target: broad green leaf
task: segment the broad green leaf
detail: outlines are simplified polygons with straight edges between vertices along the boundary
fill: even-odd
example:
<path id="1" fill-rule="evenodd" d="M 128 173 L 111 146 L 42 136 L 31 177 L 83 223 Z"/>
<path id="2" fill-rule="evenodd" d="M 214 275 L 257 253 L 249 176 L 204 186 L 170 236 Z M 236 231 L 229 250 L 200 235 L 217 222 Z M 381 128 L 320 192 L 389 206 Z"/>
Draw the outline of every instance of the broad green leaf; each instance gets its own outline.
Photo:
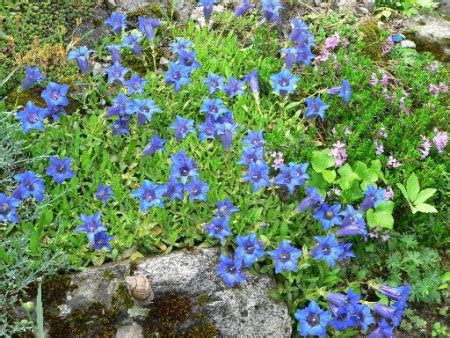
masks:
<path id="1" fill-rule="evenodd" d="M 317 188 L 319 191 L 319 192 L 323 191 L 322 192 L 327 190 L 329 186 L 329 184 L 320 173 L 313 172 L 311 175 L 311 179 L 308 182 L 308 186 L 312 186 Z"/>
<path id="2" fill-rule="evenodd" d="M 393 212 L 394 206 L 394 202 L 392 201 L 384 201 L 386 202 L 379 203 L 375 208 L 375 209 L 377 212 L 380 211 L 391 213 Z"/>
<path id="3" fill-rule="evenodd" d="M 336 177 L 336 172 L 333 170 L 324 170 L 322 173 L 323 176 L 326 181 L 330 183 L 333 183 Z"/>
<path id="4" fill-rule="evenodd" d="M 417 211 L 425 213 L 436 213 L 438 212 L 436 208 L 433 206 L 429 204 L 425 203 L 420 203 L 422 204 L 415 205 L 415 207 L 417 210 Z"/>
<path id="5" fill-rule="evenodd" d="M 363 193 L 357 180 L 354 180 L 349 189 L 346 189 L 342 191 L 342 197 L 351 202 L 359 199 L 362 198 L 363 194 Z"/>
<path id="6" fill-rule="evenodd" d="M 338 169 L 339 176 L 340 174 L 340 179 L 338 180 L 339 186 L 340 186 L 342 190 L 349 189 L 351 186 L 353 181 L 359 179 L 359 176 L 354 172 L 353 171 L 351 167 L 348 163 L 347 163 Z"/>
<path id="7" fill-rule="evenodd" d="M 313 169 L 317 172 L 321 172 L 335 164 L 335 159 L 330 155 L 330 151 L 329 149 L 325 149 L 321 151 L 314 151 L 312 157 L 311 162 Z"/>
<path id="8" fill-rule="evenodd" d="M 419 204 L 423 203 L 427 200 L 434 195 L 437 190 L 432 188 L 428 188 L 419 192 L 418 196 L 417 197 L 413 202 L 415 203 L 413 204 Z"/>
<path id="9" fill-rule="evenodd" d="M 371 227 L 375 227 L 379 226 L 385 228 L 391 229 L 393 228 L 394 220 L 392 214 L 384 211 L 376 211 L 373 209 L 369 209 L 367 212 L 367 221 L 369 226 Z"/>
<path id="10" fill-rule="evenodd" d="M 355 168 L 355 173 L 361 178 L 363 182 L 361 184 L 361 189 L 366 190 L 368 185 L 371 184 L 376 187 L 376 184 L 375 184 L 378 179 L 378 175 L 375 169 L 371 168 L 368 168 L 366 164 L 362 162 L 358 161 Z"/>
<path id="11" fill-rule="evenodd" d="M 397 186 L 401 191 L 403 195 L 408 202 L 409 204 L 409 198 L 406 190 L 403 184 L 399 183 L 397 183 Z"/>
<path id="12" fill-rule="evenodd" d="M 419 193 L 420 189 L 420 188 L 417 176 L 414 174 L 412 174 L 408 179 L 406 185 L 406 190 L 408 194 L 410 201 L 414 201 L 417 197 Z"/>

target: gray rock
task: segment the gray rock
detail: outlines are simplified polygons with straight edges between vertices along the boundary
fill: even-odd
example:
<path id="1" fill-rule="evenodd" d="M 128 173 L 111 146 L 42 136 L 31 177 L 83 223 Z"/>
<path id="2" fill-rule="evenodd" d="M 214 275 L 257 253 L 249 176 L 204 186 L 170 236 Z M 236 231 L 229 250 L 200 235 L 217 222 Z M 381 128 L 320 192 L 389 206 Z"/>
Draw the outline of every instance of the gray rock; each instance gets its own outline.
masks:
<path id="1" fill-rule="evenodd" d="M 140 338 L 144 337 L 143 333 L 143 329 L 141 326 L 134 322 L 130 323 L 132 324 L 125 325 L 120 327 L 119 328 L 116 333 L 116 338 Z"/>
<path id="2" fill-rule="evenodd" d="M 149 6 L 154 3 L 156 3 L 162 7 L 166 7 L 167 10 L 172 10 L 172 1 L 168 0 L 115 0 L 116 6 L 117 4 L 117 9 L 123 12 L 133 12 L 141 8 Z M 197 0 L 176 0 L 174 3 L 174 8 L 178 15 L 179 20 L 182 22 L 186 22 L 190 17 L 192 12 L 197 5 Z"/>
<path id="3" fill-rule="evenodd" d="M 110 34 L 110 31 L 107 25 L 104 24 L 104 21 L 111 15 L 108 11 L 102 8 L 96 7 L 93 11 L 93 19 L 89 21 L 85 21 L 76 27 L 73 33 L 73 37 L 78 37 L 80 40 L 79 45 L 86 45 L 90 48 L 94 47 L 96 41 L 99 41 Z"/>
<path id="4" fill-rule="evenodd" d="M 117 8 L 124 12 L 132 12 L 146 6 L 148 6 L 153 2 L 150 0 L 115 0 L 115 5 L 116 3 Z"/>
<path id="5" fill-rule="evenodd" d="M 410 48 L 414 49 L 416 48 L 416 44 L 413 41 L 409 40 L 403 40 L 400 42 L 400 46 L 403 48 Z"/>

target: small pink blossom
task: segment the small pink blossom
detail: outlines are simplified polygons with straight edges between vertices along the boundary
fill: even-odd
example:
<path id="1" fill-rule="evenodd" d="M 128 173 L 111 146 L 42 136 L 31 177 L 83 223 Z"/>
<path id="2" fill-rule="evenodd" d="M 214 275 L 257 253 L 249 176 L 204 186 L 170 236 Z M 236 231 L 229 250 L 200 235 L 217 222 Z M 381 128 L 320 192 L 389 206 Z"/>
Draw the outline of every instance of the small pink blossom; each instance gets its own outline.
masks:
<path id="1" fill-rule="evenodd" d="M 382 155 L 380 154 L 384 153 L 384 144 L 382 142 L 378 143 L 378 140 L 374 140 L 374 144 L 376 148 L 375 152 L 377 156 L 378 155 Z"/>
<path id="2" fill-rule="evenodd" d="M 407 107 L 406 106 L 406 101 L 407 95 L 403 96 L 402 96 L 399 101 L 399 106 L 400 110 L 404 112 L 405 114 L 409 115 L 411 113 L 411 109 Z"/>
<path id="3" fill-rule="evenodd" d="M 340 196 L 341 194 L 341 190 L 337 188 L 335 188 L 331 189 L 331 190 L 327 192 L 327 196 L 329 197 L 336 196 Z"/>
<path id="4" fill-rule="evenodd" d="M 274 160 L 272 166 L 274 169 L 278 169 L 284 164 L 284 160 L 283 155 L 281 152 L 276 152 L 276 151 L 271 153 L 271 157 L 275 159 Z"/>
<path id="5" fill-rule="evenodd" d="M 389 82 L 390 77 L 387 74 L 383 73 L 382 77 L 381 82 L 383 85 L 387 85 Z"/>
<path id="6" fill-rule="evenodd" d="M 436 97 L 438 97 L 440 93 L 440 89 L 438 85 L 432 84 L 430 84 L 429 87 L 429 92 L 433 94 Z"/>
<path id="7" fill-rule="evenodd" d="M 440 90 L 444 93 L 447 93 L 448 91 L 448 87 L 445 83 L 441 82 L 440 81 L 439 86 Z"/>
<path id="8" fill-rule="evenodd" d="M 421 159 L 422 160 L 426 159 L 428 157 L 429 153 L 430 150 L 433 144 L 432 143 L 428 138 L 423 135 L 421 135 L 422 143 L 417 150 L 422 154 Z"/>
<path id="9" fill-rule="evenodd" d="M 379 81 L 377 75 L 374 73 L 371 74 L 371 79 L 369 80 L 369 84 L 373 86 L 374 86 L 379 83 Z"/>
<path id="10" fill-rule="evenodd" d="M 330 58 L 331 54 L 329 50 L 327 48 L 323 47 L 320 52 L 320 54 L 314 59 L 321 62 L 325 62 Z"/>
<path id="11" fill-rule="evenodd" d="M 341 141 L 338 141 L 332 145 L 335 147 L 331 150 L 331 154 L 335 159 L 335 167 L 339 167 L 343 165 L 345 162 L 347 158 L 347 153 L 345 148 L 345 144 L 340 142 Z"/>
<path id="12" fill-rule="evenodd" d="M 386 132 L 384 127 L 381 127 L 377 132 L 377 137 L 384 138 L 385 140 L 388 136 L 388 133 Z"/>
<path id="13" fill-rule="evenodd" d="M 436 147 L 438 152 L 443 152 L 446 146 L 448 141 L 447 132 L 441 132 L 436 129 L 438 128 L 434 128 L 434 130 L 436 134 L 433 138 L 433 142 Z"/>
<path id="14" fill-rule="evenodd" d="M 385 99 L 387 103 L 391 105 L 393 102 L 393 96 L 391 96 L 389 95 L 386 87 L 383 87 L 383 88 L 382 92 Z"/>
<path id="15" fill-rule="evenodd" d="M 339 45 L 340 41 L 340 36 L 338 32 L 335 32 L 333 36 L 326 38 L 325 43 L 325 48 L 332 50 L 333 50 Z"/>
<path id="16" fill-rule="evenodd" d="M 331 131 L 333 132 L 331 133 L 335 135 L 337 132 L 336 127 L 333 127 Z"/>
<path id="17" fill-rule="evenodd" d="M 390 52 L 394 45 L 394 41 L 393 41 L 391 36 L 389 36 L 384 42 L 383 47 L 382 45 L 382 50 L 383 54 L 388 54 Z"/>
<path id="18" fill-rule="evenodd" d="M 394 197 L 394 192 L 391 186 L 387 186 L 385 192 L 384 196 L 386 200 L 392 200 Z"/>
<path id="19" fill-rule="evenodd" d="M 390 235 L 386 232 L 381 236 L 381 239 L 385 242 L 389 240 L 390 239 Z"/>
<path id="20" fill-rule="evenodd" d="M 342 40 L 342 44 L 344 48 L 347 48 L 349 44 L 349 41 L 345 36 Z"/>
<path id="21" fill-rule="evenodd" d="M 429 65 L 429 70 L 434 73 L 435 72 L 437 71 L 439 64 L 438 62 L 434 62 Z"/>
<path id="22" fill-rule="evenodd" d="M 399 167 L 403 164 L 401 162 L 396 159 L 396 158 L 391 155 L 390 155 L 388 159 L 387 165 L 389 166 L 387 167 L 390 167 L 394 169 Z"/>

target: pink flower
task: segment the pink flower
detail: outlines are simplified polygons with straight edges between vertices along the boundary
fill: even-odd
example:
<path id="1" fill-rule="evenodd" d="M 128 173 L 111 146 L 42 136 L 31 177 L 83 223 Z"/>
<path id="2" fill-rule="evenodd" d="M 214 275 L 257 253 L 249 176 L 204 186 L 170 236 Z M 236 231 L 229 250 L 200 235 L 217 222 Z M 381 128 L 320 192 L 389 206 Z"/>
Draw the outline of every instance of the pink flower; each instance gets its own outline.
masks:
<path id="1" fill-rule="evenodd" d="M 347 153 L 345 148 L 345 144 L 344 144 L 339 141 L 338 141 L 332 145 L 335 147 L 331 150 L 331 154 L 335 159 L 335 167 L 339 167 L 343 165 L 345 162 L 347 158 Z"/>
<path id="2" fill-rule="evenodd" d="M 434 130 L 436 134 L 433 139 L 433 142 L 436 147 L 438 152 L 443 152 L 444 150 L 447 145 L 448 140 L 447 136 L 447 132 L 439 132 L 435 127 Z"/>
<path id="3" fill-rule="evenodd" d="M 369 80 L 369 84 L 373 86 L 374 86 L 379 83 L 379 81 L 376 74 L 374 73 L 371 74 L 371 79 Z"/>
<path id="4" fill-rule="evenodd" d="M 421 159 L 422 160 L 426 159 L 428 157 L 429 153 L 430 150 L 433 144 L 432 143 L 428 138 L 422 135 L 421 134 L 422 143 L 417 150 L 422 154 Z"/>
<path id="5" fill-rule="evenodd" d="M 390 52 L 394 45 L 394 41 L 392 39 L 390 35 L 384 42 L 383 47 L 382 45 L 382 50 L 383 54 L 388 54 Z"/>
<path id="6" fill-rule="evenodd" d="M 439 64 L 438 62 L 434 62 L 429 65 L 429 70 L 434 73 L 435 72 L 437 71 Z"/>
<path id="7" fill-rule="evenodd" d="M 342 40 L 343 47 L 346 48 L 347 48 L 349 44 L 349 40 L 348 39 L 344 37 Z"/>
<path id="8" fill-rule="evenodd" d="M 341 195 L 341 190 L 337 188 L 335 188 L 331 189 L 331 190 L 327 192 L 327 196 L 330 197 L 334 196 L 332 195 L 339 196 Z"/>
<path id="9" fill-rule="evenodd" d="M 336 128 L 334 126 L 331 131 L 333 132 L 331 133 L 335 135 L 337 132 Z"/>
<path id="10" fill-rule="evenodd" d="M 440 93 L 440 88 L 439 86 L 434 84 L 430 84 L 429 87 L 429 92 L 433 94 L 436 97 L 438 97 Z"/>
<path id="11" fill-rule="evenodd" d="M 446 85 L 442 82 L 439 83 L 439 88 L 443 93 L 447 93 L 448 91 L 448 86 Z"/>
<path id="12" fill-rule="evenodd" d="M 409 115 L 411 111 L 411 109 L 407 107 L 406 106 L 405 102 L 407 97 L 407 93 L 406 95 L 401 97 L 399 101 L 399 107 L 405 114 Z"/>
<path id="13" fill-rule="evenodd" d="M 272 152 L 271 155 L 272 159 L 273 157 L 274 159 L 272 166 L 274 169 L 278 169 L 284 164 L 284 160 L 283 155 L 281 152 Z"/>
<path id="14" fill-rule="evenodd" d="M 386 139 L 388 135 L 388 133 L 386 132 L 384 127 L 382 127 L 377 131 L 377 135 L 378 137 Z"/>
<path id="15" fill-rule="evenodd" d="M 331 55 L 330 51 L 324 47 L 323 47 L 320 52 L 320 54 L 314 59 L 321 62 L 326 62 L 329 58 Z"/>
<path id="16" fill-rule="evenodd" d="M 384 242 L 387 242 L 385 241 L 389 240 L 390 236 L 386 231 L 381 237 Z"/>
<path id="17" fill-rule="evenodd" d="M 394 197 L 394 192 L 391 186 L 387 186 L 385 192 L 384 196 L 386 200 L 392 200 Z"/>
<path id="18" fill-rule="evenodd" d="M 332 50 L 333 50 L 339 45 L 340 41 L 340 36 L 338 32 L 335 32 L 333 36 L 331 37 L 326 38 L 325 43 L 325 48 Z"/>
<path id="19" fill-rule="evenodd" d="M 396 159 L 396 158 L 391 155 L 390 155 L 388 159 L 387 166 L 388 164 L 388 167 L 394 168 L 394 169 L 399 167 L 403 164 L 401 162 Z"/>
<path id="20" fill-rule="evenodd" d="M 388 75 L 384 73 L 383 73 L 381 82 L 383 85 L 387 85 L 389 83 L 389 79 L 390 79 Z"/>
<path id="21" fill-rule="evenodd" d="M 374 140 L 374 144 L 376 148 L 375 152 L 377 156 L 378 155 L 381 155 L 384 151 L 384 144 L 382 142 L 378 143 L 378 140 Z"/>

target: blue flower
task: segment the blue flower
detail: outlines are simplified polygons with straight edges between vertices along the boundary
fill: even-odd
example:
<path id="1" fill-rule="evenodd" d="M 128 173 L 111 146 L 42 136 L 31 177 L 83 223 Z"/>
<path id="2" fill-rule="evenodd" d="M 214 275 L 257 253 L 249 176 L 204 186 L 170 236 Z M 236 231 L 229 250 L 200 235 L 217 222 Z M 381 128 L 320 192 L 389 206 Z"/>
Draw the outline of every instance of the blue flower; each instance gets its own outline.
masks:
<path id="1" fill-rule="evenodd" d="M 114 65 L 114 63 L 120 63 L 121 59 L 120 50 L 121 52 L 122 44 L 116 45 L 118 44 L 109 44 L 111 45 L 107 45 L 106 48 L 110 52 L 112 61 Z"/>
<path id="2" fill-rule="evenodd" d="M 163 194 L 163 197 L 170 198 L 171 203 L 173 200 L 178 199 L 182 200 L 183 198 L 183 184 L 178 182 L 175 178 L 170 178 L 168 182 L 164 185 L 165 190 Z"/>
<path id="3" fill-rule="evenodd" d="M 270 22 L 274 22 L 278 24 L 282 23 L 281 22 L 281 18 L 279 12 L 283 7 L 281 3 L 277 0 L 262 0 L 262 10 L 266 20 Z"/>
<path id="4" fill-rule="evenodd" d="M 69 88 L 69 86 L 64 84 L 59 84 L 54 82 L 50 82 L 47 86 L 45 90 L 41 94 L 41 96 L 47 104 L 49 106 L 68 106 L 69 102 L 66 96 Z"/>
<path id="5" fill-rule="evenodd" d="M 154 38 L 154 31 L 160 24 L 159 20 L 157 19 L 152 18 L 148 18 L 144 16 L 139 16 L 137 25 L 140 32 L 146 36 L 148 40 L 153 40 Z"/>
<path id="6" fill-rule="evenodd" d="M 330 206 L 324 202 L 314 213 L 313 216 L 315 219 L 320 221 L 324 231 L 328 230 L 334 225 L 340 225 L 342 221 L 340 217 L 340 213 L 341 205 L 337 204 Z"/>
<path id="7" fill-rule="evenodd" d="M 319 94 L 316 98 L 314 98 L 310 97 L 306 98 L 307 111 L 305 113 L 305 118 L 308 119 L 313 119 L 314 117 L 319 116 L 323 121 L 325 118 L 325 110 L 330 106 L 321 101 L 321 98 Z"/>
<path id="8" fill-rule="evenodd" d="M 366 189 L 363 193 L 365 196 L 365 198 L 361 204 L 359 209 L 362 211 L 368 210 L 368 209 L 376 207 L 379 204 L 385 201 L 386 201 L 385 194 L 385 190 L 380 188 L 378 189 L 374 188 L 371 184 L 369 184 Z"/>
<path id="9" fill-rule="evenodd" d="M 269 168 L 264 161 L 262 161 L 255 163 L 250 163 L 248 168 L 248 172 L 244 176 L 244 181 L 252 183 L 253 187 L 253 192 L 257 192 L 260 188 L 269 186 Z"/>
<path id="10" fill-rule="evenodd" d="M 309 175 L 305 173 L 308 167 L 308 164 L 304 163 L 305 164 L 297 164 L 292 162 L 287 166 L 283 164 L 280 168 L 280 173 L 275 177 L 274 182 L 277 185 L 281 186 L 285 186 L 288 190 L 290 194 L 294 193 L 297 187 L 303 185 L 309 177 Z"/>
<path id="11" fill-rule="evenodd" d="M 47 109 L 41 108 L 36 106 L 29 100 L 24 109 L 16 114 L 16 119 L 21 122 L 22 128 L 25 134 L 32 130 L 44 130 L 44 119 L 47 115 Z"/>
<path id="12" fill-rule="evenodd" d="M 110 17 L 106 20 L 105 21 L 106 24 L 110 26 L 113 31 L 117 34 L 121 33 L 121 32 L 127 28 L 127 24 L 126 20 L 128 15 L 120 13 L 114 12 L 113 12 Z"/>
<path id="13" fill-rule="evenodd" d="M 92 247 L 97 250 L 102 250 L 100 249 L 104 248 L 108 251 L 111 251 L 111 248 L 109 242 L 111 240 L 115 237 L 114 236 L 106 234 L 106 231 L 99 231 L 94 234 L 92 239 L 91 242 Z"/>
<path id="14" fill-rule="evenodd" d="M 326 261 L 331 267 L 334 267 L 336 262 L 343 250 L 342 249 L 333 234 L 330 234 L 324 237 L 315 236 L 318 246 L 311 250 L 311 254 L 314 259 Z"/>
<path id="15" fill-rule="evenodd" d="M 220 258 L 219 264 L 216 270 L 218 275 L 221 277 L 227 286 L 232 287 L 237 284 L 245 281 L 245 277 L 241 271 L 242 264 L 241 260 L 237 259 L 230 258 L 229 256 L 222 254 Z"/>
<path id="16" fill-rule="evenodd" d="M 326 327 L 331 320 L 331 316 L 330 312 L 322 310 L 316 302 L 311 301 L 305 309 L 295 311 L 295 317 L 299 323 L 299 331 L 301 336 L 306 336 L 310 335 L 315 336 L 326 336 Z"/>
<path id="17" fill-rule="evenodd" d="M 175 136 L 177 141 L 180 142 L 186 137 L 188 133 L 196 133 L 194 127 L 194 121 L 191 119 L 186 119 L 182 117 L 176 115 L 176 119 L 175 122 L 169 127 L 175 131 Z"/>
<path id="18" fill-rule="evenodd" d="M 32 87 L 37 83 L 41 83 L 44 78 L 45 78 L 44 75 L 40 73 L 40 69 L 36 66 L 37 67 L 25 67 L 25 77 L 22 83 L 22 90 L 26 90 Z"/>
<path id="19" fill-rule="evenodd" d="M 85 46 L 83 46 L 79 48 L 71 51 L 68 55 L 67 60 L 76 60 L 79 68 L 82 73 L 87 73 L 89 69 L 89 55 L 94 52 L 93 50 L 89 49 Z"/>
<path id="20" fill-rule="evenodd" d="M 343 98 L 344 101 L 347 105 L 350 101 L 352 92 L 351 89 L 350 84 L 348 80 L 343 80 L 341 84 L 341 86 L 340 90 L 338 94 L 339 97 Z"/>
<path id="21" fill-rule="evenodd" d="M 298 249 L 292 246 L 284 239 L 276 249 L 269 252 L 269 254 L 275 261 L 275 272 L 279 273 L 283 271 L 297 271 L 298 261 L 302 254 L 301 250 Z"/>
<path id="22" fill-rule="evenodd" d="M 101 219 L 102 215 L 101 212 L 97 212 L 97 213 L 91 216 L 86 215 L 81 213 L 80 217 L 82 221 L 82 225 L 76 228 L 76 231 L 86 233 L 86 234 L 91 242 L 94 238 L 94 234 L 98 232 L 102 232 L 107 231 L 107 229 L 102 223 Z"/>
<path id="23" fill-rule="evenodd" d="M 141 126 L 145 123 L 151 120 L 154 114 L 161 111 L 159 107 L 155 103 L 151 98 L 143 99 L 137 99 L 132 100 L 126 109 L 126 113 L 130 115 L 130 114 L 137 113 L 138 119 L 138 126 Z"/>
<path id="24" fill-rule="evenodd" d="M 255 97 L 259 97 L 259 93 L 260 89 L 259 87 L 259 83 L 258 76 L 259 78 L 258 71 L 256 70 L 254 70 L 244 76 L 244 80 L 248 85 L 252 93 Z"/>
<path id="25" fill-rule="evenodd" d="M 70 164 L 71 166 L 71 158 L 68 157 L 61 159 L 57 156 L 50 156 L 50 165 L 46 170 L 46 174 L 54 178 L 54 179 L 58 184 L 62 184 L 66 180 L 75 177 L 75 175 L 71 169 Z"/>
<path id="26" fill-rule="evenodd" d="M 223 116 L 228 110 L 221 99 L 215 99 L 205 98 L 202 105 L 200 111 L 205 113 L 207 117 L 210 117 L 216 119 Z"/>
<path id="27" fill-rule="evenodd" d="M 306 65 L 310 65 L 314 56 L 309 46 L 305 47 L 298 47 L 296 51 L 296 63 L 301 63 Z"/>
<path id="28" fill-rule="evenodd" d="M 134 55 L 141 56 L 142 54 L 142 48 L 140 44 L 139 43 L 142 39 L 143 38 L 141 33 L 137 31 L 133 31 L 126 35 L 123 39 L 123 46 L 126 47 L 131 48 L 132 51 Z"/>
<path id="29" fill-rule="evenodd" d="M 248 136 L 243 139 L 243 144 L 246 145 L 256 148 L 260 148 L 264 146 L 265 142 L 263 135 L 263 131 L 261 130 L 253 131 L 255 130 L 249 130 L 248 132 Z"/>
<path id="30" fill-rule="evenodd" d="M 238 246 L 236 250 L 235 255 L 237 259 L 241 259 L 244 265 L 249 268 L 260 258 L 264 256 L 263 243 L 257 240 L 257 237 L 255 233 L 252 233 L 246 236 L 242 236 L 238 235 L 236 238 L 236 243 Z"/>
<path id="31" fill-rule="evenodd" d="M 212 13 L 214 3 L 215 5 L 217 1 L 218 0 L 200 0 L 198 5 L 203 7 L 203 11 L 206 22 L 207 22 L 210 20 Z"/>
<path id="32" fill-rule="evenodd" d="M 393 332 L 394 327 L 391 325 L 383 318 L 379 323 L 379 324 L 378 328 L 373 331 L 365 338 L 389 338 L 394 337 Z"/>
<path id="33" fill-rule="evenodd" d="M 358 303 L 360 299 L 360 294 L 355 293 L 352 288 L 349 288 L 347 294 L 347 295 L 341 293 L 329 292 L 327 293 L 326 297 L 328 301 L 330 304 L 330 306 L 333 305 L 337 307 L 342 304 L 346 306 L 351 308 L 355 307 Z"/>
<path id="34" fill-rule="evenodd" d="M 351 258 L 355 257 L 355 255 L 351 249 L 352 243 L 340 243 L 339 246 L 341 250 L 341 252 L 339 255 L 337 260 L 340 262 L 345 260 Z"/>
<path id="35" fill-rule="evenodd" d="M 107 116 L 123 116 L 127 114 L 126 109 L 130 103 L 130 99 L 125 95 L 126 94 L 120 93 L 113 100 L 113 105 L 107 109 Z M 130 112 L 133 113 L 135 112 Z"/>
<path id="36" fill-rule="evenodd" d="M 189 196 L 189 200 L 192 201 L 198 200 L 201 201 L 207 201 L 207 195 L 206 195 L 209 190 L 209 184 L 202 182 L 199 178 L 195 177 L 191 179 L 191 180 L 185 187 L 185 192 L 187 192 Z"/>
<path id="37" fill-rule="evenodd" d="M 399 325 L 404 311 L 404 307 L 391 307 L 387 305 L 379 303 L 375 303 L 377 304 L 374 304 L 373 309 L 376 313 L 385 318 L 390 320 L 394 326 L 398 326 Z"/>
<path id="38" fill-rule="evenodd" d="M 392 287 L 384 285 L 380 286 L 378 290 L 386 296 L 392 299 L 397 300 L 406 301 L 408 298 L 410 294 L 410 288 L 409 284 L 405 284 L 405 285 L 397 287 Z"/>
<path id="39" fill-rule="evenodd" d="M 217 207 L 218 205 L 218 212 L 214 215 L 218 217 L 231 216 L 232 213 L 234 213 L 238 211 L 238 208 L 232 204 L 231 200 L 229 197 L 223 201 L 218 201 Z"/>
<path id="40" fill-rule="evenodd" d="M 339 306 L 335 307 L 331 307 L 333 314 L 333 319 L 328 323 L 332 326 L 337 330 L 341 331 L 346 329 L 350 327 L 354 327 L 356 324 L 356 320 L 353 316 L 353 308 L 345 306 L 344 304 L 340 304 Z"/>
<path id="41" fill-rule="evenodd" d="M 367 234 L 366 225 L 364 219 L 359 219 L 361 220 L 357 220 L 357 222 L 344 225 L 342 223 L 336 234 L 337 236 L 344 237 L 358 235 L 366 236 Z"/>
<path id="42" fill-rule="evenodd" d="M 174 54 L 180 54 L 181 51 L 189 51 L 193 45 L 193 42 L 184 38 L 178 38 L 177 41 L 171 44 L 172 50 Z"/>
<path id="43" fill-rule="evenodd" d="M 322 204 L 324 201 L 323 197 L 319 194 L 317 189 L 314 187 L 308 187 L 306 188 L 307 194 L 307 196 L 301 201 L 299 205 L 296 209 L 297 211 L 301 212 L 312 207 Z"/>
<path id="44" fill-rule="evenodd" d="M 123 67 L 120 63 L 116 62 L 111 66 L 104 69 L 108 76 L 108 83 L 112 83 L 116 82 L 119 83 L 123 83 L 125 80 L 125 76 L 128 72 L 130 68 Z"/>
<path id="45" fill-rule="evenodd" d="M 18 195 L 20 199 L 24 199 L 32 196 L 36 198 L 40 202 L 42 202 L 44 195 L 45 190 L 44 181 L 31 171 L 27 171 L 20 174 L 15 175 L 14 179 L 19 182 L 19 186 L 16 190 Z"/>
<path id="46" fill-rule="evenodd" d="M 198 176 L 197 163 L 187 156 L 184 150 L 183 150 L 171 156 L 172 163 L 170 175 L 171 178 L 180 179 L 181 183 L 186 184 L 190 178 Z"/>
<path id="47" fill-rule="evenodd" d="M 243 81 L 238 80 L 233 77 L 230 77 L 230 78 L 226 85 L 223 86 L 223 89 L 229 97 L 234 97 L 240 95 L 242 95 L 245 91 L 245 82 Z"/>
<path id="48" fill-rule="evenodd" d="M 220 137 L 225 150 L 231 149 L 230 148 L 232 141 L 233 136 L 238 129 L 240 129 L 238 125 L 234 123 L 225 122 L 220 124 L 217 127 L 217 135 Z"/>
<path id="49" fill-rule="evenodd" d="M 190 73 L 190 69 L 181 64 L 177 64 L 172 62 L 170 62 L 169 68 L 167 72 L 166 73 L 166 81 L 168 84 L 172 84 L 174 86 L 174 90 L 175 92 L 179 92 L 179 91 L 183 85 L 189 84 L 191 81 L 189 77 Z"/>
<path id="50" fill-rule="evenodd" d="M 203 141 L 207 139 L 213 139 L 215 138 L 217 129 L 215 124 L 210 121 L 212 120 L 208 119 L 207 119 L 205 123 L 198 125 L 199 133 L 199 137 L 200 141 Z"/>
<path id="51" fill-rule="evenodd" d="M 281 49 L 281 56 L 285 57 L 284 58 L 285 63 L 285 67 L 290 70 L 297 61 L 297 49 L 293 47 L 287 47 L 289 48 L 285 48 Z"/>
<path id="52" fill-rule="evenodd" d="M 63 106 L 51 106 L 47 108 L 46 109 L 46 113 L 47 117 L 52 117 L 53 121 L 58 121 L 61 114 L 62 116 L 66 115 L 66 113 Z"/>
<path id="53" fill-rule="evenodd" d="M 16 224 L 19 223 L 19 219 L 16 213 L 16 209 L 20 204 L 20 200 L 13 197 L 9 197 L 6 195 L 2 193 L 0 193 L 0 223 L 5 223 L 9 221 Z"/>
<path id="54" fill-rule="evenodd" d="M 300 78 L 294 75 L 287 69 L 282 69 L 279 73 L 271 75 L 272 84 L 274 89 L 275 93 L 282 96 L 285 96 L 290 93 L 294 92 L 296 85 Z"/>
<path id="55" fill-rule="evenodd" d="M 146 212 L 150 208 L 155 206 L 160 208 L 164 208 L 164 203 L 162 198 L 165 190 L 164 186 L 154 184 L 149 180 L 144 180 L 142 185 L 131 194 L 132 197 L 140 199 L 140 207 L 142 212 Z"/>
<path id="56" fill-rule="evenodd" d="M 248 166 L 252 163 L 256 164 L 264 161 L 264 148 L 255 148 L 248 146 L 247 146 L 243 148 L 243 152 L 241 157 L 237 163 L 243 165 Z"/>
<path id="57" fill-rule="evenodd" d="M 292 19 L 291 22 L 292 30 L 290 35 L 289 40 L 297 45 L 297 47 L 304 48 L 310 48 L 314 46 L 314 37 L 309 31 L 309 27 L 302 20 L 298 19 Z"/>
<path id="58" fill-rule="evenodd" d="M 111 129 L 117 137 L 118 136 L 125 134 L 129 134 L 129 128 L 130 118 L 127 116 L 123 116 L 119 118 L 118 118 L 111 127 Z"/>
<path id="59" fill-rule="evenodd" d="M 190 73 L 194 71 L 196 69 L 200 68 L 200 65 L 197 60 L 195 51 L 181 51 L 178 55 L 178 63 L 184 66 L 188 69 Z"/>
<path id="60" fill-rule="evenodd" d="M 166 150 L 164 146 L 165 142 L 165 140 L 160 138 L 156 133 L 152 138 L 148 144 L 144 149 L 143 154 L 147 156 L 152 155 L 157 151 L 164 151 Z"/>
<path id="61" fill-rule="evenodd" d="M 134 94 L 143 94 L 144 92 L 145 84 L 148 82 L 144 79 L 139 77 L 138 74 L 134 73 L 129 80 L 127 80 L 123 82 L 126 87 L 127 87 L 128 93 L 129 95 Z"/>
<path id="62" fill-rule="evenodd" d="M 229 227 L 229 216 L 224 216 L 222 217 L 214 217 L 211 223 L 205 224 L 204 228 L 208 233 L 208 235 L 217 239 L 222 242 L 224 242 L 226 237 L 233 235 Z"/>
<path id="63" fill-rule="evenodd" d="M 254 6 L 249 3 L 249 0 L 243 0 L 241 5 L 236 6 L 235 11 L 234 13 L 235 17 L 239 17 L 243 15 L 248 11 L 254 7 Z"/>
<path id="64" fill-rule="evenodd" d="M 369 306 L 364 304 L 363 305 L 359 304 L 355 304 L 353 309 L 354 309 L 352 316 L 353 316 L 357 324 L 358 325 L 362 327 L 364 333 L 365 332 L 366 332 L 371 324 L 373 324 L 375 321 L 371 313 L 371 310 Z"/>
<path id="65" fill-rule="evenodd" d="M 106 205 L 109 199 L 114 197 L 112 193 L 112 187 L 110 186 L 104 186 L 103 184 L 99 184 L 95 197 L 97 200 L 102 201 L 104 205 Z"/>
<path id="66" fill-rule="evenodd" d="M 208 85 L 209 94 L 213 94 L 218 90 L 219 90 L 223 89 L 225 78 L 221 76 L 219 76 L 213 73 L 209 72 L 207 77 L 204 79 L 204 83 Z"/>

